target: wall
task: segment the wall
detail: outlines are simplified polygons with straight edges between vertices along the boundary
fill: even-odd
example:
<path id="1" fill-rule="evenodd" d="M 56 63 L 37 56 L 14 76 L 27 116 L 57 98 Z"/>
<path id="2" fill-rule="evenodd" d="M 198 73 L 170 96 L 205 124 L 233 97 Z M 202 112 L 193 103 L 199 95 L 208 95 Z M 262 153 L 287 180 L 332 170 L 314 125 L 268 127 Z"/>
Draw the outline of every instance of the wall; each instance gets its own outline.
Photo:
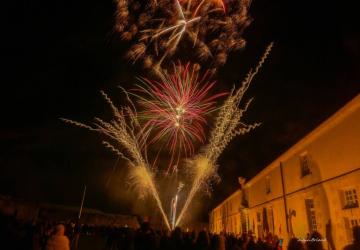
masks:
<path id="1" fill-rule="evenodd" d="M 359 205 L 347 208 L 345 200 L 345 190 L 355 190 L 357 197 L 360 197 L 360 94 L 340 110 L 271 163 L 253 178 L 246 183 L 245 189 L 237 192 L 247 194 L 247 207 L 240 207 L 248 212 L 248 222 L 247 231 L 253 231 L 257 237 L 263 237 L 268 232 L 275 234 L 286 241 L 292 236 L 305 239 L 308 233 L 314 230 L 319 231 L 326 240 L 325 245 L 330 245 L 334 248 L 341 249 L 352 241 L 351 228 L 351 223 L 360 225 L 360 210 Z M 225 201 L 212 211 L 214 212 L 225 208 Z M 302 172 L 302 166 L 307 166 L 309 171 Z M 216 232 L 228 226 L 224 224 L 223 228 L 216 226 Z M 226 219 L 222 218 L 221 222 L 226 224 Z"/>

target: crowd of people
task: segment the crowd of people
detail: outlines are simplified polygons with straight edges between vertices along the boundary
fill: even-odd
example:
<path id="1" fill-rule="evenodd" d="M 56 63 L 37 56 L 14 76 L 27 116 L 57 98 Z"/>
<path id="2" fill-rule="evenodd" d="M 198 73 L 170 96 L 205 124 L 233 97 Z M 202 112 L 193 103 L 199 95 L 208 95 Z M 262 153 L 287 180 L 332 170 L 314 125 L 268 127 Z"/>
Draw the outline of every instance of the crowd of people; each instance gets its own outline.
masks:
<path id="1" fill-rule="evenodd" d="M 282 249 L 295 250 L 324 250 L 322 237 L 318 232 L 308 235 L 307 239 L 302 239 L 292 238 L 288 243 L 286 248 L 283 247 L 282 242 L 277 236 L 270 233 L 263 239 L 255 237 L 251 232 L 240 235 L 227 234 L 223 233 L 217 234 L 211 234 L 205 229 L 198 232 L 194 231 L 182 231 L 179 227 L 170 232 L 166 230 L 155 230 L 151 228 L 149 223 L 142 223 L 139 229 L 134 229 L 127 227 L 117 227 L 95 226 L 86 225 L 78 226 L 74 222 L 70 221 L 66 223 L 44 222 L 37 223 L 21 222 L 12 217 L 6 216 L 0 216 L 0 233 L 2 245 L 1 249 L 59 250 L 82 249 L 81 240 L 79 245 L 79 238 L 84 237 L 101 239 L 103 243 L 102 249 L 107 250 L 278 250 Z M 360 250 L 360 227 L 354 227 L 354 244 L 345 247 L 345 250 Z M 86 249 L 96 249 L 91 247 Z"/>

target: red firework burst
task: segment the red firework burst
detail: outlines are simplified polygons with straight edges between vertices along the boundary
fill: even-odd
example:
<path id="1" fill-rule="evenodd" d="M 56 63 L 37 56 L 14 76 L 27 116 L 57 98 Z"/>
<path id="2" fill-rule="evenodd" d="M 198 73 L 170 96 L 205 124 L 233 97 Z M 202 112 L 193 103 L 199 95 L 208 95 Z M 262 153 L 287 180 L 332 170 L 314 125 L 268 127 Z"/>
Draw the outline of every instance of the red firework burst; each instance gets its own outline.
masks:
<path id="1" fill-rule="evenodd" d="M 189 64 L 183 65 L 174 65 L 172 73 L 165 72 L 161 72 L 159 81 L 152 81 L 145 78 L 141 78 L 142 85 L 137 85 L 136 93 L 137 92 L 142 94 L 134 94 L 139 98 L 138 102 L 142 109 L 139 113 L 139 117 L 143 122 L 143 134 L 147 140 L 147 145 L 162 141 L 166 143 L 162 145 L 167 147 L 171 153 L 171 158 L 167 172 L 171 170 L 175 170 L 181 155 L 184 153 L 187 156 L 193 154 L 195 142 L 203 143 L 205 139 L 204 127 L 207 123 L 206 116 L 211 112 L 215 110 L 216 99 L 227 93 L 220 93 L 213 95 L 208 95 L 216 81 L 208 82 L 209 74 L 208 70 L 201 76 L 194 66 Z"/>

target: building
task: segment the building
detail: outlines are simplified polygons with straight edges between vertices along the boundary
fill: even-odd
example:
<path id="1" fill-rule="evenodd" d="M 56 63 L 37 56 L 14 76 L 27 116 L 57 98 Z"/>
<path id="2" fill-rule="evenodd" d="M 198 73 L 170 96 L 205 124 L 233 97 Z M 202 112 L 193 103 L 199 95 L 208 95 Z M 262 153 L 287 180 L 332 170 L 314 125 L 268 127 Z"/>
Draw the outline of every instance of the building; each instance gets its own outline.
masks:
<path id="1" fill-rule="evenodd" d="M 223 231 L 236 233 L 251 231 L 258 237 L 263 237 L 269 232 L 277 235 L 286 242 L 292 236 L 302 239 L 306 239 L 308 233 L 315 231 L 320 232 L 326 243 L 333 249 L 341 249 L 352 241 L 352 227 L 360 224 L 359 194 L 360 190 L 360 94 L 341 109 L 270 164 L 217 207 L 210 214 L 210 229 L 214 232 Z M 229 204 L 240 211 L 226 210 Z M 234 216 L 243 221 L 233 224 Z"/>
<path id="2" fill-rule="evenodd" d="M 241 190 L 238 190 L 229 197 L 214 209 L 210 214 L 211 215 L 209 226 L 211 231 L 218 233 L 222 231 L 231 232 L 237 234 L 241 233 L 241 206 L 242 208 L 241 201 L 241 194 L 242 196 Z"/>

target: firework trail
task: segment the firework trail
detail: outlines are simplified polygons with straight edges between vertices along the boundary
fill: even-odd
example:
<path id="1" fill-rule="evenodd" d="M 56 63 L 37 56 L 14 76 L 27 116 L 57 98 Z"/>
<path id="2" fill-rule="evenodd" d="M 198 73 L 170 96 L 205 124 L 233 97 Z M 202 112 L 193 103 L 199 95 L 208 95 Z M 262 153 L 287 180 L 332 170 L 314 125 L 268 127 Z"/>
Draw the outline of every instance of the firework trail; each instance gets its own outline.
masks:
<path id="1" fill-rule="evenodd" d="M 179 56 L 186 61 L 191 61 L 203 65 L 215 72 L 218 67 L 225 64 L 229 53 L 244 48 L 246 43 L 242 35 L 244 31 L 250 24 L 252 20 L 248 12 L 251 4 L 251 0 L 230 0 L 225 2 L 224 0 L 167 0 L 149 1 L 117 0 L 117 6 L 115 30 L 121 34 L 121 38 L 125 41 L 130 41 L 132 45 L 126 54 L 126 58 L 133 62 L 141 62 L 145 68 L 154 69 L 155 71 L 167 66 L 174 56 Z M 190 50 L 194 53 L 180 53 L 185 50 L 186 52 Z"/>
<path id="2" fill-rule="evenodd" d="M 137 119 L 136 110 L 127 95 L 127 99 L 131 104 L 131 106 L 123 107 L 119 109 L 114 105 L 109 97 L 102 91 L 100 92 L 112 110 L 114 117 L 112 121 L 108 122 L 96 117 L 92 126 L 72 120 L 60 118 L 61 120 L 67 123 L 106 135 L 112 141 L 103 141 L 104 146 L 106 147 L 128 162 L 130 166 L 130 176 L 129 180 L 131 185 L 138 193 L 140 197 L 144 197 L 147 195 L 151 195 L 155 200 L 164 219 L 166 226 L 170 229 L 169 223 L 162 206 L 158 192 L 155 186 L 153 176 L 148 166 L 146 155 L 146 151 L 144 158 L 138 142 L 141 135 L 140 125 Z M 125 155 L 118 148 L 119 146 L 126 151 Z"/>
<path id="3" fill-rule="evenodd" d="M 188 63 L 184 66 L 180 64 L 174 66 L 171 74 L 166 71 L 161 71 L 160 77 L 159 81 L 152 81 L 144 78 L 140 79 L 142 83 L 131 93 L 137 97 L 138 103 L 142 110 L 138 115 L 147 144 L 142 146 L 148 146 L 157 142 L 163 141 L 166 148 L 168 148 L 171 154 L 170 160 L 166 174 L 174 172 L 179 162 L 180 157 L 184 154 L 187 158 L 194 153 L 194 142 L 204 143 L 205 139 L 204 127 L 207 122 L 205 118 L 209 113 L 215 110 L 216 99 L 227 93 L 219 93 L 215 95 L 208 95 L 215 82 L 208 82 L 209 70 L 201 76 L 195 66 Z"/>
<path id="4" fill-rule="evenodd" d="M 203 149 L 201 153 L 188 162 L 193 179 L 193 183 L 187 198 L 176 222 L 176 226 L 179 224 L 184 214 L 187 210 L 195 195 L 201 188 L 209 189 L 210 182 L 218 177 L 217 174 L 217 167 L 216 162 L 219 156 L 228 144 L 235 136 L 247 133 L 260 125 L 259 123 L 250 124 L 250 125 L 243 123 L 241 120 L 249 105 L 251 100 L 247 102 L 243 108 L 238 108 L 241 102 L 245 93 L 250 85 L 255 75 L 256 75 L 271 51 L 273 44 L 271 43 L 267 48 L 264 54 L 260 60 L 256 68 L 248 73 L 240 88 L 235 91 L 233 90 L 220 109 L 210 136 L 210 139 L 208 143 Z"/>

